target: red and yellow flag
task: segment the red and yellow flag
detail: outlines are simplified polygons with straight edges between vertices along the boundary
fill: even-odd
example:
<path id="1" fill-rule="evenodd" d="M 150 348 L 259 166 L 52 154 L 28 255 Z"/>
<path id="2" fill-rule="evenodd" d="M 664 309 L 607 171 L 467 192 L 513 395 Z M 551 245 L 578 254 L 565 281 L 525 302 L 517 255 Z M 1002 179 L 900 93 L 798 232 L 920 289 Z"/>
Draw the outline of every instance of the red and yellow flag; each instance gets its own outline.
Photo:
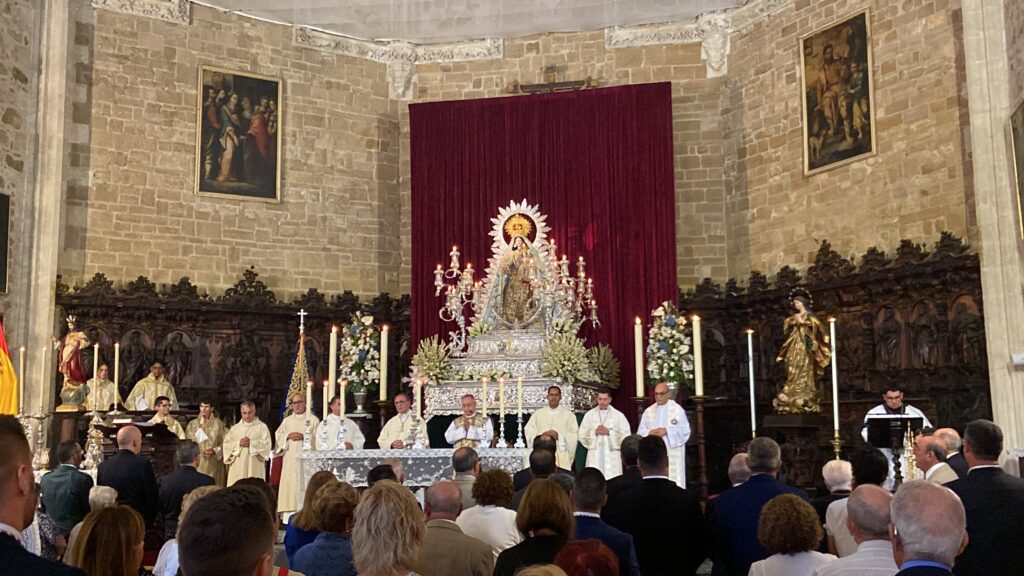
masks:
<path id="1" fill-rule="evenodd" d="M 13 364 L 12 364 L 5 335 L 1 324 L 0 327 L 0 414 L 18 415 L 18 383 Z"/>

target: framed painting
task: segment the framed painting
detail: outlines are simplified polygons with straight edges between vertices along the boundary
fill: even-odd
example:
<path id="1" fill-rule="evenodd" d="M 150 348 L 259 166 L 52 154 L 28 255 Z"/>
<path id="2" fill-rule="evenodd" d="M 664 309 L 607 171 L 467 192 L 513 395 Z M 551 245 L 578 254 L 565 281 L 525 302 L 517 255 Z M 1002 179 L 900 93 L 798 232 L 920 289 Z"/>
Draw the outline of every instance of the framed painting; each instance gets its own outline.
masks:
<path id="1" fill-rule="evenodd" d="M 876 149 L 869 13 L 865 10 L 802 37 L 800 43 L 804 154 L 804 174 L 809 175 L 859 160 L 874 154 Z"/>
<path id="2" fill-rule="evenodd" d="M 1010 143 L 1012 170 L 1011 175 L 1013 179 L 1017 208 L 1018 226 L 1020 237 L 1024 241 L 1024 98 L 1023 96 L 1012 110 L 1009 120 Z"/>
<path id="3" fill-rule="evenodd" d="M 196 191 L 198 195 L 273 202 L 280 202 L 280 158 L 284 155 L 281 146 L 282 84 L 280 79 L 202 66 L 199 71 L 197 113 L 196 172 Z"/>

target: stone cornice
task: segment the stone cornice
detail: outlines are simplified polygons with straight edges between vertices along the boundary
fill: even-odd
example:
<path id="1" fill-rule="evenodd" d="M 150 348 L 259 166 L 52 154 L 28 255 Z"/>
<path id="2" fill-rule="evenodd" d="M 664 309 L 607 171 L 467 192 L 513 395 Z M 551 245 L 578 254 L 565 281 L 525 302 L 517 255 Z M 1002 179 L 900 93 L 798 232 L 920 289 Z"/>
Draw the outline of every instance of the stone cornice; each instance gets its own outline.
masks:
<path id="1" fill-rule="evenodd" d="M 104 9 L 125 14 L 147 17 L 176 23 L 189 24 L 190 20 L 190 2 L 186 0 L 92 0 L 92 5 L 98 9 Z"/>

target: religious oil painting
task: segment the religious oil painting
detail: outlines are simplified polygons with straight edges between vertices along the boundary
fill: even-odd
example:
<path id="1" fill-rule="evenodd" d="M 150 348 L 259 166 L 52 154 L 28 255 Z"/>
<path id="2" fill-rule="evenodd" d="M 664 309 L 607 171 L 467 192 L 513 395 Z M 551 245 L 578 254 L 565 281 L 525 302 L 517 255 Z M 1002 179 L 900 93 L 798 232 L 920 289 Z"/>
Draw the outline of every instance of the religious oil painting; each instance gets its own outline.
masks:
<path id="1" fill-rule="evenodd" d="M 1010 139 L 1013 171 L 1011 175 L 1014 179 L 1018 224 L 1020 236 L 1024 240 L 1024 98 L 1021 98 L 1017 105 L 1013 110 L 1010 116 Z"/>
<path id="2" fill-rule="evenodd" d="M 283 109 L 281 80 L 278 79 L 202 66 L 199 71 L 197 114 L 196 194 L 203 195 L 276 202 L 280 201 L 280 159 L 282 155 L 280 122 Z"/>
<path id="3" fill-rule="evenodd" d="M 866 10 L 802 37 L 800 43 L 802 87 L 804 150 L 804 172 L 808 175 L 855 161 L 876 153 L 871 50 L 869 23 L 869 14 Z"/>

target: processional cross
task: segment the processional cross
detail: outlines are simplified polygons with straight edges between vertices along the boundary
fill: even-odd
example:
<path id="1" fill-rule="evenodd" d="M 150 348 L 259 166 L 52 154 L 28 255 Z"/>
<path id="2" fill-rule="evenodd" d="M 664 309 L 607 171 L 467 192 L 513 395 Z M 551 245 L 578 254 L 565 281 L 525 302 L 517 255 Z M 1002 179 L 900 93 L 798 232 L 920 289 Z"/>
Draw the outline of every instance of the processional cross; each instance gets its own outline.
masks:
<path id="1" fill-rule="evenodd" d="M 300 333 L 304 333 L 304 322 L 305 316 L 309 315 L 304 309 L 300 309 L 300 310 L 301 311 L 296 314 L 300 317 Z"/>

